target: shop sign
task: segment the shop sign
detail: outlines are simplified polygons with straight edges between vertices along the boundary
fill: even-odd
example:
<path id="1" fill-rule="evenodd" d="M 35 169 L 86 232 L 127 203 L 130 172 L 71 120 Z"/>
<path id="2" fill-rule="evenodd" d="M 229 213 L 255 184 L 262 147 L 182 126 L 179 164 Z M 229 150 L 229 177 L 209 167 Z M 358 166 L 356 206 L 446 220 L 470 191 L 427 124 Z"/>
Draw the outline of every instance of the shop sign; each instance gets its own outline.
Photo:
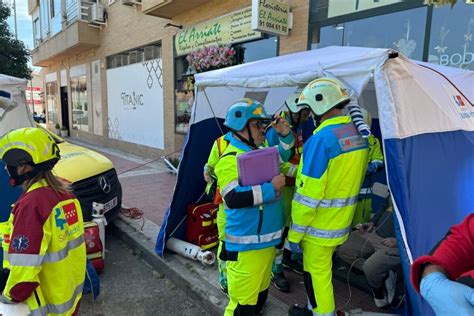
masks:
<path id="1" fill-rule="evenodd" d="M 366 10 L 384 6 L 389 5 L 396 3 L 403 2 L 403 0 L 329 0 L 328 7 L 328 18 L 349 14 Z"/>
<path id="2" fill-rule="evenodd" d="M 278 0 L 252 0 L 252 29 L 258 31 L 276 35 L 288 35 L 289 31 L 289 3 Z"/>
<path id="3" fill-rule="evenodd" d="M 252 12 L 252 8 L 249 7 L 244 9 L 198 24 L 190 28 L 180 31 L 175 37 L 175 47 L 177 56 L 186 55 L 193 51 L 207 46 L 231 44 L 242 42 L 262 37 L 260 32 L 252 30 L 251 26 Z"/>

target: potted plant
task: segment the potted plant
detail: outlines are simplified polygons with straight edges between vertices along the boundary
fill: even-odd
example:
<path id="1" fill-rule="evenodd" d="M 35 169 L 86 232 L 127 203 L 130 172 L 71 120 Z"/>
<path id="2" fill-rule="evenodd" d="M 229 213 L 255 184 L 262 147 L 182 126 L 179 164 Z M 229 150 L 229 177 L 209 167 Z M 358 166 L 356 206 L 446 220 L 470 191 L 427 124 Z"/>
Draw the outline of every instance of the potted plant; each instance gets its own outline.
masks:
<path id="1" fill-rule="evenodd" d="M 56 123 L 55 126 L 55 133 L 58 135 L 60 135 L 60 127 L 59 123 Z"/>
<path id="2" fill-rule="evenodd" d="M 63 137 L 63 138 L 68 136 L 68 130 L 66 126 L 62 126 L 60 132 L 61 137 Z"/>

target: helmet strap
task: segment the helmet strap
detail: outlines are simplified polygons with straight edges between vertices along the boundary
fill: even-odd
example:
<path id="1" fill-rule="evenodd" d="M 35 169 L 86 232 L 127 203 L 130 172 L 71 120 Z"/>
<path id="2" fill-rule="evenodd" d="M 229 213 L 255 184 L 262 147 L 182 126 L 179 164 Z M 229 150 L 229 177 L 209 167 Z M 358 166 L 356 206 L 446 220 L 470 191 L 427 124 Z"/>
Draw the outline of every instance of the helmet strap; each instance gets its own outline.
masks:
<path id="1" fill-rule="evenodd" d="M 18 186 L 22 185 L 25 181 L 29 180 L 37 176 L 41 169 L 36 167 L 32 170 L 23 174 L 19 175 L 17 172 L 17 167 L 15 166 L 7 166 L 8 173 L 10 177 L 9 182 L 10 186 Z"/>
<path id="2" fill-rule="evenodd" d="M 317 128 L 321 123 L 322 116 L 314 115 L 315 125 Z"/>
<path id="3" fill-rule="evenodd" d="M 293 113 L 287 105 L 289 115 L 288 115 L 290 119 L 291 127 L 294 132 L 296 132 L 297 129 L 300 124 L 301 120 L 301 112 L 300 110 L 297 114 L 297 118 L 295 121 L 293 118 L 296 113 Z"/>
<path id="4" fill-rule="evenodd" d="M 239 132 L 235 132 L 235 134 L 241 141 L 249 146 L 253 149 L 257 149 L 258 147 L 255 143 L 250 130 L 249 123 L 247 122 L 246 126 L 248 134 L 248 139 L 242 136 Z"/>
<path id="5" fill-rule="evenodd" d="M 19 186 L 23 184 L 24 182 L 34 178 L 35 177 L 40 173 L 40 171 L 46 170 L 50 170 L 52 169 L 54 165 L 59 159 L 54 159 L 53 161 L 49 161 L 36 165 L 31 165 L 35 168 L 34 169 L 30 171 L 23 174 L 19 175 L 16 170 L 17 167 L 13 166 L 7 166 L 8 173 L 10 177 L 9 182 L 10 186 Z"/>

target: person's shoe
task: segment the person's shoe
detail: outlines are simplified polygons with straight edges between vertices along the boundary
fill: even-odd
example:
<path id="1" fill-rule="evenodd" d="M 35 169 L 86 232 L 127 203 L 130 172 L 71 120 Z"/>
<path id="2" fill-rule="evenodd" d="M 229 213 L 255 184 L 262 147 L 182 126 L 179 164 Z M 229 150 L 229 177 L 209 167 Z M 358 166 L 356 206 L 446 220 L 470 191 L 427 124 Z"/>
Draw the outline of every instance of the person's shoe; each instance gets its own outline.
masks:
<path id="1" fill-rule="evenodd" d="M 298 260 L 285 260 L 285 258 L 282 260 L 282 264 L 285 269 L 291 270 L 297 274 L 302 275 L 303 275 L 303 264 Z"/>
<path id="2" fill-rule="evenodd" d="M 389 304 L 386 297 L 382 298 L 384 299 L 379 299 L 374 297 L 374 302 L 377 307 L 381 308 L 386 306 L 389 305 Z"/>
<path id="3" fill-rule="evenodd" d="M 391 304 L 394 298 L 396 290 L 397 276 L 396 272 L 389 270 L 389 274 L 386 280 L 385 281 L 385 285 L 387 293 L 387 297 L 386 297 L 388 304 Z"/>
<path id="4" fill-rule="evenodd" d="M 283 272 L 279 273 L 272 273 L 272 282 L 275 287 L 282 292 L 288 292 L 290 291 L 290 287 L 289 283 L 286 278 Z"/>
<path id="5" fill-rule="evenodd" d="M 312 311 L 307 308 L 307 306 L 303 307 L 299 307 L 298 304 L 293 305 L 295 306 L 290 307 L 288 314 L 290 316 L 311 316 L 313 315 Z"/>
<path id="6" fill-rule="evenodd" d="M 228 291 L 228 290 L 227 286 L 222 285 L 224 284 L 219 283 L 220 290 L 227 296 L 229 296 Z"/>

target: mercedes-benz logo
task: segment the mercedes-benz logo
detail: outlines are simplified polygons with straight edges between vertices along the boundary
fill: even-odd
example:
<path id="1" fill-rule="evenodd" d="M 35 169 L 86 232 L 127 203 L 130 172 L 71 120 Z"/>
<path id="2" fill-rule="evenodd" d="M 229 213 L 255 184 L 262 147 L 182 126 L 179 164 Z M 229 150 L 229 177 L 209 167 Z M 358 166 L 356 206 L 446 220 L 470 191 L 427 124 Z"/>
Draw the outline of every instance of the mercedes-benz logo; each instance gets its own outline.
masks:
<path id="1" fill-rule="evenodd" d="M 105 193 L 109 193 L 111 189 L 111 185 L 109 181 L 105 176 L 101 176 L 98 181 L 100 189 Z"/>

